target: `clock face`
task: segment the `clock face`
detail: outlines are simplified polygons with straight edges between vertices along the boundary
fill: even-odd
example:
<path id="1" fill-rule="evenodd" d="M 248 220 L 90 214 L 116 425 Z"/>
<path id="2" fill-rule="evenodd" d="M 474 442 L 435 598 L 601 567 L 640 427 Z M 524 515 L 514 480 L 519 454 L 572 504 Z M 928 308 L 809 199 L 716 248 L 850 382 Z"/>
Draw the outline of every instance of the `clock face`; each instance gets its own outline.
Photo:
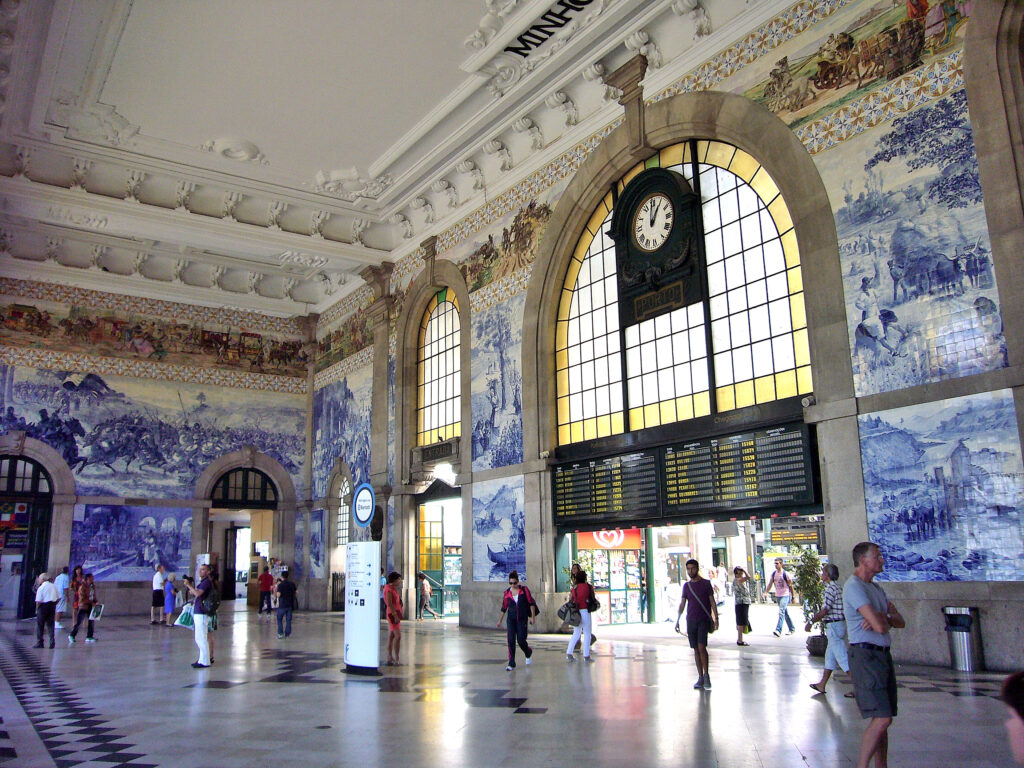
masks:
<path id="1" fill-rule="evenodd" d="M 659 192 L 650 195 L 643 199 L 636 211 L 633 221 L 633 238 L 637 246 L 644 251 L 651 252 L 657 250 L 666 242 L 672 229 L 674 221 L 674 211 L 672 202 L 668 196 Z"/>

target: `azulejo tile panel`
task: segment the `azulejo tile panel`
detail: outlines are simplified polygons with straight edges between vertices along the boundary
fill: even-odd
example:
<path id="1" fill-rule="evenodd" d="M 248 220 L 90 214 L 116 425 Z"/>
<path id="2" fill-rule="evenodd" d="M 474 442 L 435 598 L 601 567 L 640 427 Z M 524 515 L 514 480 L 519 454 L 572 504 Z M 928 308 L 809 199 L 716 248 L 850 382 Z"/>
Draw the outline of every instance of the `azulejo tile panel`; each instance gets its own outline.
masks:
<path id="1" fill-rule="evenodd" d="M 515 476 L 472 483 L 472 502 L 473 582 L 504 581 L 511 570 L 517 570 L 522 580 L 526 581 L 525 506 L 525 489 L 523 476 Z"/>
<path id="2" fill-rule="evenodd" d="M 314 378 L 313 387 L 315 391 L 335 382 L 342 380 L 352 372 L 372 364 L 375 349 L 370 345 L 359 352 L 348 357 L 336 364 L 316 374 Z"/>
<path id="3" fill-rule="evenodd" d="M 187 366 L 146 361 L 93 356 L 86 354 L 4 346 L 0 346 L 0 362 L 10 365 L 34 367 L 56 370 L 83 370 L 143 379 L 175 381 L 281 393 L 304 394 L 309 390 L 306 378 L 290 377 L 214 368 Z"/>

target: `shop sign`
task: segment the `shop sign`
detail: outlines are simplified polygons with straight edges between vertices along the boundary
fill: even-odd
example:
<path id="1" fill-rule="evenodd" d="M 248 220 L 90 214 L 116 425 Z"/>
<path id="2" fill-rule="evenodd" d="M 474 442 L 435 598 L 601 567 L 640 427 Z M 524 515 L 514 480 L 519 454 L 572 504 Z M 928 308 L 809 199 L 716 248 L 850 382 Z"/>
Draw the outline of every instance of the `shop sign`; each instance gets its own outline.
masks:
<path id="1" fill-rule="evenodd" d="M 28 529 L 10 529 L 5 531 L 3 548 L 26 548 L 28 544 Z"/>
<path id="2" fill-rule="evenodd" d="M 577 548 L 581 550 L 606 549 L 615 550 L 638 550 L 644 548 L 642 530 L 633 528 L 625 530 L 619 529 L 591 532 L 582 532 L 577 534 Z"/>

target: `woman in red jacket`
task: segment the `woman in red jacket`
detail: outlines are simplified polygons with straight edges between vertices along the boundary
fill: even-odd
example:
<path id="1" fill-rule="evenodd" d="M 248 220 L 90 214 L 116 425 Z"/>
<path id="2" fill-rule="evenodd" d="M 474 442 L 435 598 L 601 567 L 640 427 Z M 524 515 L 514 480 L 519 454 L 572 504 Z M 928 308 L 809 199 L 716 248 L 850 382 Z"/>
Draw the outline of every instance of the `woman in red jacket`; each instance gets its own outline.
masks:
<path id="1" fill-rule="evenodd" d="M 574 662 L 573 651 L 576 644 L 582 637 L 582 649 L 584 662 L 592 661 L 590 654 L 592 638 L 591 608 L 596 602 L 596 597 L 592 585 L 588 583 L 586 572 L 580 568 L 575 577 L 575 584 L 570 593 L 570 598 L 579 609 L 581 620 L 579 625 L 575 627 L 566 652 L 568 662 Z"/>
<path id="2" fill-rule="evenodd" d="M 401 596 L 401 589 L 403 578 L 399 572 L 393 571 L 387 576 L 387 582 L 383 589 L 382 595 L 385 605 L 386 616 L 389 632 L 387 644 L 387 666 L 396 666 L 400 665 L 399 657 L 400 653 L 401 631 L 400 626 L 403 612 Z"/>
<path id="3" fill-rule="evenodd" d="M 526 660 L 526 664 L 530 665 L 533 652 L 527 642 L 528 624 L 534 624 L 538 610 L 536 602 L 526 585 L 520 583 L 518 572 L 514 570 L 509 573 L 508 579 L 509 587 L 505 590 L 500 614 L 496 626 L 500 626 L 503 618 L 506 618 L 508 657 L 506 671 L 512 671 L 516 668 L 515 653 L 516 643 L 523 650 Z"/>

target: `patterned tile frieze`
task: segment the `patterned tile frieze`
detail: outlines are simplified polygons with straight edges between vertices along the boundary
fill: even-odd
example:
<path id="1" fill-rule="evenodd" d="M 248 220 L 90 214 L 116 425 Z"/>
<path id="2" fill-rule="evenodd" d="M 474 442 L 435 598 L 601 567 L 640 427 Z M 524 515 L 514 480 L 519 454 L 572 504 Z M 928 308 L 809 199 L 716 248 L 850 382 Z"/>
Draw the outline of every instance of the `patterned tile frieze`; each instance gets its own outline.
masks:
<path id="1" fill-rule="evenodd" d="M 524 292 L 527 288 L 532 271 L 533 263 L 511 275 L 498 280 L 474 292 L 471 296 L 471 311 L 475 313 L 504 302 L 510 298 Z"/>
<path id="2" fill-rule="evenodd" d="M 963 87 L 962 51 L 958 50 L 949 56 L 919 69 L 855 101 L 845 105 L 826 117 L 800 127 L 794 132 L 812 155 L 829 149 L 875 126 L 895 118 Z"/>
<path id="3" fill-rule="evenodd" d="M 326 332 L 336 322 L 342 320 L 350 314 L 373 303 L 373 292 L 369 286 L 362 286 L 326 309 L 319 319 L 317 326 L 318 337 L 322 331 Z"/>
<path id="4" fill-rule="evenodd" d="M 313 390 L 318 390 L 330 384 L 344 379 L 353 372 L 373 363 L 374 349 L 372 345 L 348 357 L 338 363 L 318 373 L 314 377 Z"/>
<path id="5" fill-rule="evenodd" d="M 141 314 L 178 322 L 182 321 L 223 326 L 284 335 L 295 338 L 303 337 L 303 323 L 301 318 L 280 318 L 248 311 L 210 307 L 110 293 L 57 284 L 7 278 L 0 278 L 0 295 L 15 298 L 52 302 L 63 305 L 88 307 L 94 310 L 107 310 Z"/>
<path id="6" fill-rule="evenodd" d="M 52 370 L 79 370 L 152 380 L 168 380 L 254 390 L 298 394 L 308 393 L 307 379 L 214 368 L 187 366 L 147 361 L 100 357 L 77 353 L 0 346 L 0 363 L 11 365 Z"/>

